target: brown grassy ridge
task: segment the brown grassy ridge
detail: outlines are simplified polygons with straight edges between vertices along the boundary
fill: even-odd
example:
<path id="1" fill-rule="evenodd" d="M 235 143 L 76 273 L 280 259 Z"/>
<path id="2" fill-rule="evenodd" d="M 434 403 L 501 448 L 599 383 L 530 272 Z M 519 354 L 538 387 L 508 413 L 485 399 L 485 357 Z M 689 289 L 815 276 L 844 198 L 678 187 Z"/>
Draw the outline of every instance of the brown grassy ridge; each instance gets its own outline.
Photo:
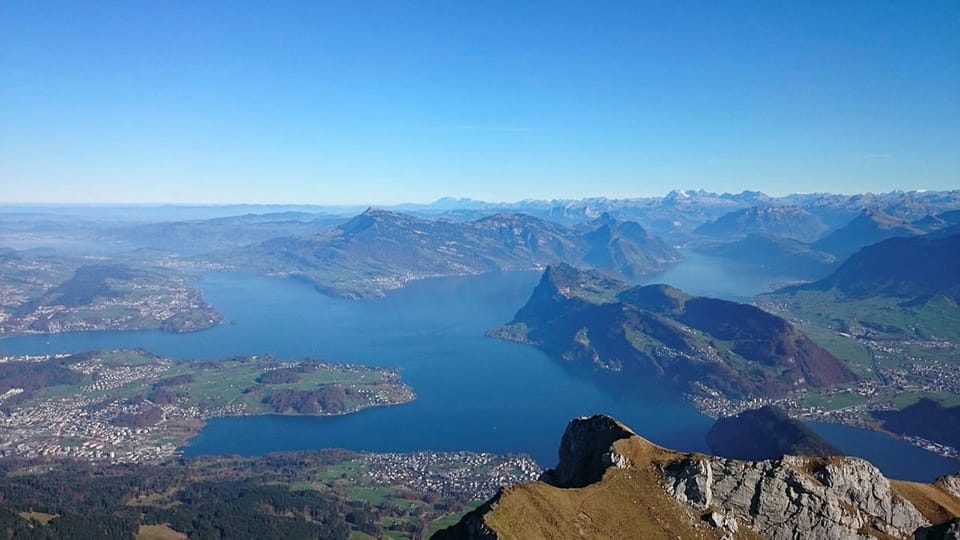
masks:
<path id="1" fill-rule="evenodd" d="M 891 480 L 891 487 L 894 493 L 912 503 L 923 516 L 933 524 L 943 523 L 960 516 L 960 501 L 936 485 L 896 480 Z"/>
<path id="2" fill-rule="evenodd" d="M 492 530 L 502 539 L 536 539 L 569 540 L 589 538 L 600 538 L 613 540 L 637 538 L 666 539 L 716 539 L 725 535 L 726 531 L 710 526 L 704 519 L 705 513 L 676 500 L 665 491 L 663 472 L 672 462 L 701 455 L 675 452 L 655 445 L 638 436 L 613 441 L 612 450 L 629 461 L 625 468 L 610 467 L 605 470 L 602 478 L 583 487 L 561 488 L 542 482 L 532 482 L 503 489 L 497 497 L 470 514 L 472 518 L 462 523 L 482 521 L 483 525 Z M 960 500 L 937 485 L 892 480 L 890 484 L 895 495 L 909 501 L 935 526 L 960 516 Z M 843 463 L 841 457 L 807 459 L 802 471 L 812 475 L 822 466 Z M 763 536 L 740 520 L 738 531 L 733 536 L 738 539 L 759 539 Z M 880 539 L 893 538 L 869 525 L 860 530 L 861 534 Z M 445 539 L 459 537 L 441 534 L 434 538 Z M 858 511 L 851 507 L 847 509 L 852 515 Z"/>
<path id="3" fill-rule="evenodd" d="M 669 496 L 663 489 L 661 467 L 684 456 L 654 445 L 638 436 L 614 442 L 614 449 L 630 460 L 631 466 L 625 469 L 609 468 L 601 481 L 581 488 L 558 488 L 542 482 L 534 482 L 518 485 L 505 489 L 496 503 L 496 511 L 486 514 L 484 522 L 504 539 L 545 539 L 558 540 L 592 538 L 603 538 L 612 540 L 634 538 L 663 539 L 718 539 L 724 533 L 701 520 L 699 513 Z M 741 528 L 742 533 L 738 537 L 751 538 L 755 536 L 749 529 Z"/>

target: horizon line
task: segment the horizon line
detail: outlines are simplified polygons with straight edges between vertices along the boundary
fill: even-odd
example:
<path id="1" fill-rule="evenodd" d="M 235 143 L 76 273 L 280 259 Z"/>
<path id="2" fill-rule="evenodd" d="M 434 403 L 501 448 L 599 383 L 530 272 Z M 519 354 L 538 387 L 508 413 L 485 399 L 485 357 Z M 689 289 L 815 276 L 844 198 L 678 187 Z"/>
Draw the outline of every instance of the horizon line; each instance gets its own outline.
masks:
<path id="1" fill-rule="evenodd" d="M 886 195 L 898 193 L 949 193 L 960 192 L 960 188 L 956 189 L 930 189 L 920 188 L 879 191 L 846 192 L 840 191 L 804 191 L 791 192 L 784 195 L 772 195 L 760 190 L 745 189 L 735 193 L 727 191 L 719 192 L 698 188 L 677 188 L 660 195 L 612 196 L 597 195 L 593 196 L 573 197 L 536 198 L 530 197 L 512 200 L 494 200 L 446 195 L 429 201 L 409 201 L 389 203 L 354 202 L 323 203 L 319 202 L 212 202 L 190 201 L 177 202 L 159 201 L 87 201 L 79 202 L 57 201 L 0 201 L 0 206 L 8 206 L 41 207 L 45 206 L 74 207 L 217 207 L 244 206 L 298 206 L 336 208 L 426 206 L 436 205 L 445 201 L 457 201 L 497 205 L 514 205 L 529 202 L 568 202 L 594 200 L 616 201 L 621 200 L 662 199 L 674 193 L 702 192 L 712 195 L 740 195 L 746 193 L 755 193 L 775 199 L 781 199 L 792 196 L 813 195 L 842 195 L 846 196 L 865 195 Z"/>

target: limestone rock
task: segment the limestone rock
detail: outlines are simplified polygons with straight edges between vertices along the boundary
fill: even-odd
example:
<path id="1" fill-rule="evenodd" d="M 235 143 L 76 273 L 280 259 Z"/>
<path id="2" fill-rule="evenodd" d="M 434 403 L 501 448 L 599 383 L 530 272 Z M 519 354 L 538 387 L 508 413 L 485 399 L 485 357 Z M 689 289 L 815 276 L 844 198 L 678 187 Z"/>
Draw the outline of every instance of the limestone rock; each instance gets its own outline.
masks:
<path id="1" fill-rule="evenodd" d="M 795 538 L 798 533 L 803 537 L 830 538 L 858 538 L 863 531 L 872 530 L 899 537 L 910 537 L 918 529 L 929 524 L 913 506 L 893 494 L 888 480 L 873 466 L 864 460 L 853 458 L 842 458 L 827 460 L 786 456 L 779 460 L 751 462 L 710 457 L 686 457 L 664 467 L 666 491 L 680 501 L 702 509 L 709 506 L 723 509 L 727 514 L 741 518 L 764 537 L 777 540 Z"/>
<path id="2" fill-rule="evenodd" d="M 576 418 L 569 423 L 562 438 L 559 453 L 559 459 L 557 467 L 544 472 L 539 480 L 558 487 L 581 487 L 599 481 L 609 466 L 624 468 L 630 464 L 626 457 L 618 454 L 612 448 L 614 441 L 637 436 L 632 430 L 613 418 L 603 415 Z"/>
<path id="3" fill-rule="evenodd" d="M 936 484 L 955 497 L 960 498 L 960 473 L 956 474 L 943 476 L 937 479 Z"/>

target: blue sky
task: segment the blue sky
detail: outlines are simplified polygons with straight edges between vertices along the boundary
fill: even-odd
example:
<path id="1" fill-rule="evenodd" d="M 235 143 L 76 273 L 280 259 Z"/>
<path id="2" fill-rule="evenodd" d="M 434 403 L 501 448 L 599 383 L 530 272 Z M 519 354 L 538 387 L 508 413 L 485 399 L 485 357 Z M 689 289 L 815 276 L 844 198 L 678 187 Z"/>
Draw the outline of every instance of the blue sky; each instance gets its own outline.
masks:
<path id="1" fill-rule="evenodd" d="M 658 195 L 678 186 L 728 192 L 755 188 L 769 193 L 960 188 L 960 1 L 593 2 L 215 1 L 8 1 L 0 2 L 0 202 L 385 203 L 432 200 L 447 195 L 495 200 Z"/>

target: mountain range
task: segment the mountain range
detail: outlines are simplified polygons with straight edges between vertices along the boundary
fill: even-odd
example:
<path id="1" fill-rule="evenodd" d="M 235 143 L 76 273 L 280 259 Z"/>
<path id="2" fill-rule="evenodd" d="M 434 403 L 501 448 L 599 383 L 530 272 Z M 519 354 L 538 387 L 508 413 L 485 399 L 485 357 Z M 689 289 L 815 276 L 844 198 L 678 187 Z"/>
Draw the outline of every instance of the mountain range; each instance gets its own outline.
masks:
<path id="1" fill-rule="evenodd" d="M 722 238 L 735 238 L 750 235 L 772 236 L 809 242 L 820 238 L 829 228 L 818 216 L 798 205 L 783 205 L 779 206 L 755 206 L 728 213 L 713 221 L 701 225 L 693 231 L 697 234 Z"/>
<path id="2" fill-rule="evenodd" d="M 733 212 L 700 227 L 695 231 L 708 239 L 695 242 L 694 247 L 699 253 L 731 259 L 751 265 L 760 266 L 797 278 L 815 280 L 827 275 L 849 257 L 863 248 L 891 238 L 919 236 L 925 234 L 943 235 L 960 224 L 960 212 L 952 211 L 926 216 L 912 222 L 896 217 L 882 211 L 864 210 L 848 223 L 821 236 L 825 225 L 811 212 L 796 206 L 777 207 L 755 207 Z"/>
<path id="3" fill-rule="evenodd" d="M 550 264 L 565 262 L 596 269 L 609 275 L 631 280 L 643 275 L 662 270 L 680 260 L 677 252 L 635 223 L 618 221 L 606 214 L 573 228 L 523 214 L 498 214 L 466 222 L 443 219 L 425 219 L 406 214 L 372 208 L 343 224 L 315 235 L 274 238 L 230 253 L 226 260 L 238 267 L 265 273 L 293 276 L 310 282 L 323 291 L 347 297 L 375 296 L 415 279 L 505 271 L 541 269 Z"/>

